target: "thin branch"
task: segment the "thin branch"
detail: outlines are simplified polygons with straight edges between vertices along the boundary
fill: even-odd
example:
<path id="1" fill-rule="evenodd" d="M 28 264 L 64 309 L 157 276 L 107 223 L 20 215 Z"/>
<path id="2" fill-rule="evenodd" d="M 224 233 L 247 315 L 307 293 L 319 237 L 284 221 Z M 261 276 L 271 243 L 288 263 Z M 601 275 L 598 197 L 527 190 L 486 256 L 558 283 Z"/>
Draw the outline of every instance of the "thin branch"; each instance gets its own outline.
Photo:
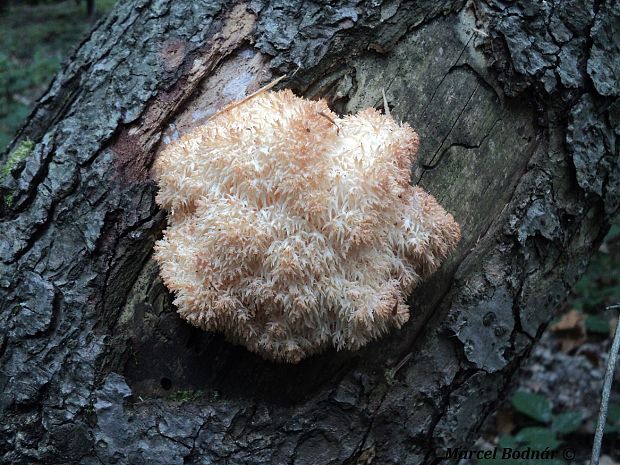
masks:
<path id="1" fill-rule="evenodd" d="M 616 364 L 620 347 L 620 323 L 616 325 L 614 338 L 608 359 L 607 367 L 604 382 L 600 407 L 595 434 L 590 465 L 599 465 L 603 435 L 606 421 L 611 388 Z M 607 309 L 620 309 L 620 304 L 607 307 Z"/>
<path id="2" fill-rule="evenodd" d="M 335 120 L 328 115 L 326 114 L 322 111 L 317 111 L 316 113 L 321 116 L 323 117 L 333 124 L 337 129 L 337 134 L 339 135 L 341 131 L 341 129 L 339 125 L 335 122 Z"/>
<path id="3" fill-rule="evenodd" d="M 246 102 L 256 96 L 271 89 L 281 81 L 287 77 L 287 75 L 283 75 L 249 95 L 238 101 L 232 103 L 223 108 L 212 115 L 207 121 L 212 119 L 219 115 L 232 109 Z"/>
<path id="4" fill-rule="evenodd" d="M 382 88 L 382 93 L 384 105 L 384 113 L 389 117 L 391 117 L 390 109 L 389 106 L 384 88 Z"/>

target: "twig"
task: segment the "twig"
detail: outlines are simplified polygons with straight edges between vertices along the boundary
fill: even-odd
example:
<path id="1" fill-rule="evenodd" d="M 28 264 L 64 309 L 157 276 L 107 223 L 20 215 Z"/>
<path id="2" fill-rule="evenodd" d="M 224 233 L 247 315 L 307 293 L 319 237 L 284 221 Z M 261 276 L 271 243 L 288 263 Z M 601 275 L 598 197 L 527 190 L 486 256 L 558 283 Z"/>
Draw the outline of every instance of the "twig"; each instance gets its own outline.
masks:
<path id="1" fill-rule="evenodd" d="M 402 359 L 392 368 L 385 370 L 385 374 L 388 384 L 392 385 L 395 381 L 395 377 L 398 371 L 412 358 L 413 354 L 410 352 Z"/>
<path id="2" fill-rule="evenodd" d="M 393 372 L 394 375 L 410 360 L 413 355 L 414 354 L 410 352 L 394 367 Z"/>
<path id="3" fill-rule="evenodd" d="M 489 34 L 482 30 L 475 28 L 472 27 L 471 30 L 472 30 L 478 34 L 483 35 L 481 36 L 488 37 L 489 35 Z"/>
<path id="4" fill-rule="evenodd" d="M 283 75 L 249 95 L 238 101 L 232 103 L 223 108 L 212 115 L 207 121 L 212 119 L 219 115 L 232 109 L 242 104 L 256 96 L 271 89 L 281 81 L 287 77 L 287 75 Z"/>
<path id="5" fill-rule="evenodd" d="M 326 114 L 322 111 L 317 111 L 316 113 L 321 116 L 328 120 L 331 123 L 337 128 L 337 134 L 339 135 L 341 131 L 341 129 L 339 125 L 335 122 L 333 118 Z"/>
<path id="6" fill-rule="evenodd" d="M 382 93 L 384 105 L 384 113 L 389 117 L 391 117 L 391 115 L 389 106 L 385 92 L 384 88 L 382 88 Z"/>
<path id="7" fill-rule="evenodd" d="M 604 382 L 600 407 L 595 434 L 590 465 L 599 465 L 604 428 L 605 427 L 611 388 L 614 373 L 620 347 L 620 324 L 616 325 L 614 338 L 611 349 L 609 354 L 606 372 Z M 607 307 L 607 309 L 620 309 L 620 304 Z"/>

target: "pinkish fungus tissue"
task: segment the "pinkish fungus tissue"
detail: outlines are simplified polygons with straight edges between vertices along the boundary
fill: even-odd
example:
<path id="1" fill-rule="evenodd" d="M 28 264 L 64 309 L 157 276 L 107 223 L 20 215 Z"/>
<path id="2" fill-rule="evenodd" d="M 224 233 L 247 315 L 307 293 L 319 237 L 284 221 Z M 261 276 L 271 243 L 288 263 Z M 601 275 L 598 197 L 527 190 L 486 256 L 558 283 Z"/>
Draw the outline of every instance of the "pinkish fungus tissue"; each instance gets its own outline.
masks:
<path id="1" fill-rule="evenodd" d="M 294 363 L 329 347 L 354 350 L 394 328 L 399 328 L 410 318 L 405 296 L 425 277 L 436 270 L 460 239 L 460 227 L 429 193 L 410 185 L 410 170 L 418 145 L 418 135 L 406 124 L 401 124 L 371 108 L 340 119 L 323 101 L 306 100 L 286 91 L 266 92 L 232 106 L 163 149 L 154 170 L 160 188 L 156 202 L 168 212 L 168 226 L 154 253 L 166 285 L 175 295 L 175 303 L 181 316 L 196 327 L 225 333 L 226 337 L 269 359 Z"/>

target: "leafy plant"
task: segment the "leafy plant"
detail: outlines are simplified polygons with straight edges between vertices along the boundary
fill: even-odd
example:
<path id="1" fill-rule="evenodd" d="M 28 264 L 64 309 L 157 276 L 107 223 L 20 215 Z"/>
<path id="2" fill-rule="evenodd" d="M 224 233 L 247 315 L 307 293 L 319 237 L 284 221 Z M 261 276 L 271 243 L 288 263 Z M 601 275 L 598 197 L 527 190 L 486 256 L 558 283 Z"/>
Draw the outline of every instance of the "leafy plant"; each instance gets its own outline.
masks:
<path id="1" fill-rule="evenodd" d="M 573 433 L 579 429 L 583 420 L 579 411 L 568 411 L 553 415 L 552 403 L 543 396 L 523 390 L 517 390 L 511 398 L 512 408 L 539 424 L 535 426 L 530 426 L 520 429 L 515 435 L 503 435 L 499 438 L 498 447 L 502 451 L 509 449 L 522 452 L 530 450 L 539 453 L 546 450 L 550 453 L 558 450 L 562 443 L 563 436 Z M 478 465 L 561 465 L 566 463 L 554 454 L 555 458 L 529 458 L 514 458 L 509 459 L 503 458 L 500 451 L 497 458 L 478 460 Z M 620 407 L 618 413 L 620 419 Z"/>
<path id="2" fill-rule="evenodd" d="M 550 421 L 552 414 L 552 406 L 548 399 L 540 395 L 525 391 L 519 390 L 514 393 L 512 400 L 512 404 L 515 409 L 529 417 L 542 423 Z"/>
<path id="3" fill-rule="evenodd" d="M 573 307 L 588 313 L 597 313 L 610 304 L 620 302 L 620 255 L 617 250 L 620 242 L 620 217 L 617 217 L 606 236 L 603 242 L 605 252 L 597 253 L 593 256 L 587 271 L 577 283 L 573 290 L 573 297 L 570 303 Z"/>
<path id="4" fill-rule="evenodd" d="M 561 434 L 569 434 L 574 432 L 578 430 L 583 420 L 581 413 L 576 411 L 569 411 L 553 416 L 551 424 L 551 430 L 556 433 Z"/>
<path id="5" fill-rule="evenodd" d="M 177 402 L 192 401 L 196 400 L 204 396 L 204 392 L 200 390 L 193 391 L 191 390 L 180 390 L 167 397 L 168 400 Z"/>
<path id="6" fill-rule="evenodd" d="M 605 427 L 605 433 L 620 433 L 620 404 L 610 403 L 608 407 L 607 419 Z"/>
<path id="7" fill-rule="evenodd" d="M 610 332 L 610 326 L 609 321 L 600 317 L 593 315 L 588 315 L 585 321 L 585 326 L 588 332 L 600 334 L 604 335 L 608 335 Z"/>

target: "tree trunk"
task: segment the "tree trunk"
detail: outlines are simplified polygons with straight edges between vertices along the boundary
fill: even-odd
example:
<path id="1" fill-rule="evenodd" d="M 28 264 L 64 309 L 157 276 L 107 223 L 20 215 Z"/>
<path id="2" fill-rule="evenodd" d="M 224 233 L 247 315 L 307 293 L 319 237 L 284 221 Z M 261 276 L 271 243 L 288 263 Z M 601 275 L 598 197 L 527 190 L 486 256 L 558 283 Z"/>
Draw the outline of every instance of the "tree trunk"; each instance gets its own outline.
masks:
<path id="1" fill-rule="evenodd" d="M 620 133 L 619 83 L 620 9 L 614 1 L 522 2 L 345 2 L 337 7 L 298 0 L 255 1 L 233 5 L 223 1 L 125 0 L 86 38 L 40 100 L 13 144 L 13 156 L 29 139 L 37 143 L 27 157 L 3 156 L 5 176 L 1 177 L 0 300 L 0 444 L 2 464 L 212 464 L 431 464 L 452 448 L 475 440 L 477 428 L 508 388 L 512 376 L 588 262 L 619 206 L 620 171 L 616 138 Z M 327 352 L 296 365 L 274 364 L 185 323 L 177 315 L 150 255 L 167 221 L 154 202 L 156 187 L 149 172 L 160 146 L 224 106 L 283 74 L 289 76 L 278 85 L 310 98 L 324 97 L 341 114 L 383 104 L 382 88 L 396 118 L 408 121 L 422 140 L 413 180 L 435 196 L 462 226 L 463 238 L 458 249 L 435 275 L 411 295 L 412 318 L 403 329 L 356 352 Z"/>

